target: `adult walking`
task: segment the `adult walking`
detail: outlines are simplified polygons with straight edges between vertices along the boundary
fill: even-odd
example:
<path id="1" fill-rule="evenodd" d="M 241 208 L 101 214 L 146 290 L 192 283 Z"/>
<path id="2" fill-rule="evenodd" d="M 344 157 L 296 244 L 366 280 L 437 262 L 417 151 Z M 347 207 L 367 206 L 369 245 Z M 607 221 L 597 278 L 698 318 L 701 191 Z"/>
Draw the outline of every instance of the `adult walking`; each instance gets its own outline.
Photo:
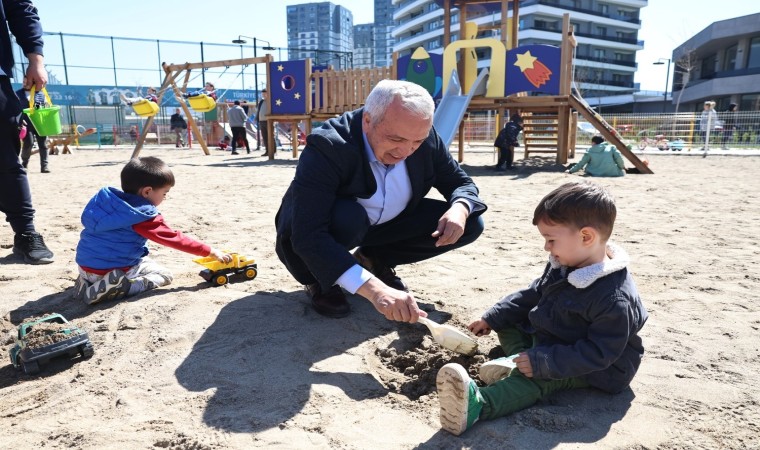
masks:
<path id="1" fill-rule="evenodd" d="M 239 154 L 236 150 L 240 139 L 245 144 L 246 150 L 250 155 L 250 148 L 245 128 L 245 124 L 247 117 L 245 110 L 242 107 L 239 100 L 235 100 L 233 105 L 228 112 L 229 122 L 232 133 L 231 155 L 235 155 Z"/>
<path id="2" fill-rule="evenodd" d="M 404 81 L 382 80 L 370 93 L 363 108 L 329 120 L 309 136 L 295 173 L 275 219 L 277 232 L 276 249 L 278 256 L 295 279 L 306 287 L 316 312 L 331 317 L 342 317 L 350 313 L 350 306 L 341 288 L 367 298 L 387 319 L 414 323 L 425 312 L 420 311 L 406 284 L 395 274 L 395 267 L 431 258 L 475 241 L 485 228 L 480 216 L 486 209 L 475 184 L 454 159 L 432 125 L 434 103 L 428 92 L 417 84 Z M 424 198 L 433 187 L 445 200 Z M 357 248 L 353 255 L 348 250 Z"/>
<path id="3" fill-rule="evenodd" d="M 175 134 L 176 139 L 175 144 L 175 148 L 181 148 L 185 146 L 184 139 L 184 135 L 187 129 L 187 124 L 183 116 L 182 116 L 180 108 L 176 108 L 174 114 L 170 118 L 170 125 L 171 129 Z"/>
<path id="4" fill-rule="evenodd" d="M 37 11 L 30 0 L 1 0 L 0 15 L 3 25 L 0 29 L 0 208 L 15 234 L 14 239 L 13 253 L 20 256 L 26 264 L 41 264 L 52 263 L 54 254 L 45 245 L 42 235 L 35 230 L 34 219 L 34 210 L 27 175 L 18 158 L 21 149 L 18 127 L 18 117 L 22 111 L 20 102 L 11 85 L 10 78 L 14 64 L 13 52 L 9 32 L 9 28 L 28 60 L 25 85 L 29 87 L 34 86 L 37 91 L 42 90 L 47 82 L 47 73 L 44 66 L 42 29 Z"/>

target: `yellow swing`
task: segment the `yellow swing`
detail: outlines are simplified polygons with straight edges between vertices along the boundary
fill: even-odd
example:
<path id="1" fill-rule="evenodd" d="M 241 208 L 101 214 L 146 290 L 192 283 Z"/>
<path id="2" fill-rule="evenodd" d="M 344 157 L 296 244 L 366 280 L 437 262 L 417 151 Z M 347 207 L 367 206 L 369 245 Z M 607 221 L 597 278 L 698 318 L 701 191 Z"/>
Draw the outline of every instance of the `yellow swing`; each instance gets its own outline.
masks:
<path id="1" fill-rule="evenodd" d="M 212 111 L 217 105 L 215 100 L 209 96 L 205 94 L 200 94 L 200 95 L 188 97 L 188 103 L 192 109 L 198 112 L 205 112 Z"/>
<path id="2" fill-rule="evenodd" d="M 131 104 L 135 113 L 139 116 L 143 117 L 147 117 L 154 116 L 158 112 L 159 108 L 158 104 L 152 101 L 145 99 L 141 99 Z"/>

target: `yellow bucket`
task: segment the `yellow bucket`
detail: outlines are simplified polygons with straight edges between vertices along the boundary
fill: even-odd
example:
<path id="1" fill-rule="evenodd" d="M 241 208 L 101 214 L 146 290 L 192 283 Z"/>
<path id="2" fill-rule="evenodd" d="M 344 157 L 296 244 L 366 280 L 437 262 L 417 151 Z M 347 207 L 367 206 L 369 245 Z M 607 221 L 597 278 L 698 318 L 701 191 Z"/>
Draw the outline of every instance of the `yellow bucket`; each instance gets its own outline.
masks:
<path id="1" fill-rule="evenodd" d="M 216 101 L 212 98 L 205 94 L 200 94 L 202 95 L 188 97 L 188 101 L 192 109 L 199 112 L 207 112 L 213 110 L 216 106 Z"/>
<path id="2" fill-rule="evenodd" d="M 153 116 L 158 112 L 159 106 L 154 102 L 150 101 L 146 99 L 141 99 L 131 105 L 135 113 L 139 116 Z"/>
<path id="3" fill-rule="evenodd" d="M 29 118 L 36 131 L 39 136 L 48 136 L 60 134 L 62 130 L 59 113 L 61 107 L 52 105 L 52 102 L 45 88 L 42 89 L 46 99 L 46 106 L 42 106 L 38 108 L 34 107 L 35 88 L 33 84 L 30 92 L 29 101 L 29 107 L 22 110 Z"/>

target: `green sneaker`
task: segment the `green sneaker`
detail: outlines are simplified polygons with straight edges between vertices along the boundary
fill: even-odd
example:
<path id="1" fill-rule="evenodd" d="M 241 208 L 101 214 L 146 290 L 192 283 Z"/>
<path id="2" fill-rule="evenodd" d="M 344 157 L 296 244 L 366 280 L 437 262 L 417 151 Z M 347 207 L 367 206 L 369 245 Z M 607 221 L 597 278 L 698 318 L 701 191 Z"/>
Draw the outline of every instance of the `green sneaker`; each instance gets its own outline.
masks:
<path id="1" fill-rule="evenodd" d="M 440 405 L 440 422 L 443 429 L 455 435 L 459 435 L 469 428 L 478 420 L 485 401 L 476 384 L 469 376 L 465 368 L 455 363 L 450 363 L 443 366 L 437 374 L 436 383 Z"/>
<path id="2" fill-rule="evenodd" d="M 479 378 L 487 385 L 493 384 L 493 383 L 510 375 L 511 371 L 517 368 L 514 359 L 520 355 L 516 354 L 508 357 L 502 357 L 482 364 L 479 369 Z"/>

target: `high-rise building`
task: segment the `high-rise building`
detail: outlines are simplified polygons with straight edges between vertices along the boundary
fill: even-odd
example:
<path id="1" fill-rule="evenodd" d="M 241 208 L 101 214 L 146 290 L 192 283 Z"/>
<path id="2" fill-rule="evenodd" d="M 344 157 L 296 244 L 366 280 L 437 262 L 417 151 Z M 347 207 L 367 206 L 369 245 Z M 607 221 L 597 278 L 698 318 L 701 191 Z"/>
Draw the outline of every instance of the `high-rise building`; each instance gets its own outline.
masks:
<path id="1" fill-rule="evenodd" d="M 393 18 L 395 8 L 392 0 L 374 0 L 374 67 L 386 67 L 390 65 L 392 61 L 393 46 L 394 40 L 392 33 L 396 23 Z"/>
<path id="2" fill-rule="evenodd" d="M 289 60 L 312 58 L 315 65 L 331 65 L 338 69 L 344 69 L 353 67 L 354 34 L 353 25 L 353 16 L 350 10 L 330 2 L 320 2 L 287 6 L 287 29 L 289 53 Z"/>
<path id="3" fill-rule="evenodd" d="M 354 43 L 353 56 L 354 68 L 370 68 L 375 67 L 374 48 L 374 33 L 375 27 L 373 23 L 366 24 L 354 25 Z"/>
<path id="4" fill-rule="evenodd" d="M 561 38 L 563 14 L 569 13 L 577 44 L 574 61 L 575 67 L 574 79 L 578 88 L 584 96 L 602 96 L 629 93 L 638 90 L 633 81 L 636 68 L 636 51 L 643 49 L 643 42 L 638 40 L 638 32 L 641 27 L 639 16 L 640 9 L 648 5 L 648 0 L 521 0 L 519 4 L 519 45 L 542 44 L 559 45 Z M 395 40 L 393 50 L 404 56 L 421 46 L 431 53 L 443 53 L 443 10 L 436 0 L 392 0 L 394 11 L 393 18 L 397 23 L 392 34 Z M 468 13 L 468 19 L 482 25 L 497 25 L 501 23 L 500 10 L 496 12 Z M 490 49 L 477 49 L 480 67 L 490 64 Z M 452 16 L 452 39 L 455 40 L 459 32 L 459 14 L 457 10 Z M 482 33 L 478 37 L 501 37 L 497 26 Z"/>

